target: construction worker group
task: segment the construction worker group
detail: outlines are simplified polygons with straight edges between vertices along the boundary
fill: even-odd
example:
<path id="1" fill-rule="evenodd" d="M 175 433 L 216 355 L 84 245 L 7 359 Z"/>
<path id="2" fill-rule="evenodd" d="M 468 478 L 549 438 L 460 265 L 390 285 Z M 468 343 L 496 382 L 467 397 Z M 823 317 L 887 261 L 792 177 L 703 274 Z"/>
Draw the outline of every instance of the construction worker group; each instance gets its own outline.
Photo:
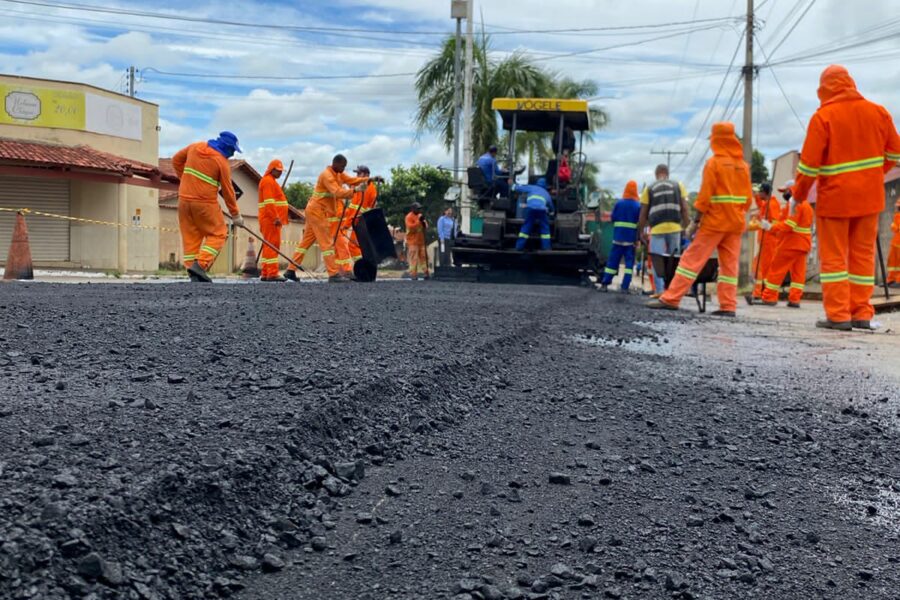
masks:
<path id="1" fill-rule="evenodd" d="M 780 189 L 787 204 L 784 208 L 772 194 L 772 186 L 764 183 L 755 194 L 742 147 L 731 122 L 714 123 L 709 140 L 712 156 L 706 161 L 692 219 L 683 185 L 670 180 L 667 166 L 657 167 L 657 180 L 638 195 L 636 182 L 630 181 L 613 211 L 614 238 L 608 263 L 600 279 L 601 289 L 607 290 L 623 259 L 626 265 L 622 288 L 628 290 L 635 267 L 635 245 L 643 241 L 654 261 L 653 296 L 649 308 L 676 310 L 714 253 L 718 255 L 717 293 L 719 306 L 714 315 L 732 317 L 736 315 L 739 260 L 748 211 L 751 215 L 749 229 L 756 232 L 759 248 L 753 267 L 755 286 L 747 301 L 774 307 L 785 276 L 790 276 L 788 307 L 799 307 L 806 279 L 806 265 L 815 226 L 821 263 L 820 277 L 826 318 L 816 323 L 820 327 L 845 331 L 869 327 L 874 311 L 870 301 L 875 283 L 875 254 L 879 215 L 885 206 L 883 176 L 900 158 L 900 138 L 888 110 L 863 98 L 845 67 L 832 65 L 821 74 L 818 92 L 820 106 L 810 121 L 794 181 Z M 226 160 L 240 149 L 235 134 L 225 131 L 216 139 L 193 144 L 174 155 L 173 165 L 181 180 L 178 212 L 183 241 L 185 267 L 193 281 L 210 281 L 207 272 L 227 238 L 227 228 L 217 198 L 220 191 L 235 226 L 242 226 Z M 360 254 L 352 229 L 353 217 L 375 205 L 377 193 L 368 169 L 360 166 L 353 177 L 346 174 L 347 158 L 338 154 L 319 176 L 306 208 L 307 227 L 292 260 L 299 265 L 311 245 L 318 244 L 331 282 L 350 281 L 353 262 Z M 262 253 L 262 280 L 297 279 L 293 263 L 282 277 L 278 272 L 280 233 L 288 218 L 288 203 L 278 179 L 285 168 L 279 160 L 271 161 L 259 186 L 260 226 L 267 243 Z M 516 186 L 510 177 L 510 191 L 527 194 L 525 220 L 517 247 L 521 248 L 537 227 L 543 249 L 550 246 L 549 212 L 553 212 L 553 200 L 543 185 Z M 421 206 L 414 205 L 406 219 L 411 277 L 415 278 L 420 268 L 428 274 Z M 888 284 L 900 286 L 900 216 L 895 216 L 887 270 Z M 808 201 L 814 184 L 816 188 L 816 214 Z M 478 163 L 494 160 L 495 148 Z M 666 264 L 674 265 L 674 273 L 666 273 Z"/>

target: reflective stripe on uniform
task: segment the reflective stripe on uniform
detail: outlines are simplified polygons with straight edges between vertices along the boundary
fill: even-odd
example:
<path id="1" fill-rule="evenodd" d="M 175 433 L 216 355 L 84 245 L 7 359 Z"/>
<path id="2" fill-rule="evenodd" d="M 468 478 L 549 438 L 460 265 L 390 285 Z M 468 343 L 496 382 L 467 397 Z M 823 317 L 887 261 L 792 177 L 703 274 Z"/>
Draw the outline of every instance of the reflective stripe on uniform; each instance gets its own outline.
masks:
<path id="1" fill-rule="evenodd" d="M 192 260 L 190 261 L 196 260 L 196 255 L 192 254 L 189 255 L 187 254 L 183 256 L 183 260 L 185 261 Z"/>
<path id="2" fill-rule="evenodd" d="M 734 285 L 738 285 L 738 278 L 726 276 L 719 273 L 718 278 L 718 282 L 723 283 Z"/>
<path id="3" fill-rule="evenodd" d="M 900 161 L 900 153 L 893 153 L 887 152 L 885 156 L 886 156 L 887 160 L 892 161 Z"/>
<path id="4" fill-rule="evenodd" d="M 219 255 L 219 251 L 207 245 L 203 245 L 202 247 L 201 245 L 201 250 L 213 255 L 213 256 L 217 256 Z"/>
<path id="5" fill-rule="evenodd" d="M 631 229 L 635 229 L 637 228 L 637 224 L 636 223 L 626 222 L 614 222 L 614 227 L 618 227 Z"/>
<path id="6" fill-rule="evenodd" d="M 542 239 L 551 239 L 551 234 L 541 234 L 540 237 Z"/>
<path id="7" fill-rule="evenodd" d="M 632 275 L 633 273 L 633 269 L 626 268 L 624 271 L 624 274 L 627 275 Z"/>
<path id="8" fill-rule="evenodd" d="M 900 267 L 889 267 L 886 269 L 890 272 L 900 272 Z"/>
<path id="9" fill-rule="evenodd" d="M 322 251 L 322 256 L 331 256 L 335 254 L 335 251 L 333 250 Z"/>
<path id="10" fill-rule="evenodd" d="M 265 258 L 261 259 L 260 263 L 265 265 L 268 264 L 278 264 L 279 260 L 278 258 Z"/>
<path id="11" fill-rule="evenodd" d="M 328 192 L 322 192 L 314 191 L 312 195 L 312 197 L 317 198 L 334 198 L 334 195 Z"/>
<path id="12" fill-rule="evenodd" d="M 791 289 L 804 290 L 805 286 L 804 284 L 798 283 L 793 283 L 792 281 L 791 286 L 790 284 Z"/>
<path id="13" fill-rule="evenodd" d="M 689 279 L 696 279 L 698 276 L 698 274 L 683 267 L 679 266 L 676 269 L 676 273 L 681 275 Z"/>
<path id="14" fill-rule="evenodd" d="M 781 288 L 778 284 L 774 284 L 767 281 L 764 282 L 766 288 L 770 290 L 777 291 Z"/>
<path id="15" fill-rule="evenodd" d="M 342 219 L 339 217 L 331 217 L 326 220 L 330 223 L 340 222 Z"/>
<path id="16" fill-rule="evenodd" d="M 270 198 L 259 201 L 258 205 L 261 206 L 273 204 L 275 204 L 275 199 Z"/>
<path id="17" fill-rule="evenodd" d="M 796 233 L 805 234 L 811 234 L 811 228 L 799 227 L 795 221 L 789 219 L 784 222 Z"/>
<path id="18" fill-rule="evenodd" d="M 519 238 L 523 238 L 527 239 L 529 236 L 528 234 L 520 232 L 518 235 Z"/>
<path id="19" fill-rule="evenodd" d="M 860 160 L 830 165 L 824 165 L 819 169 L 819 174 L 823 176 L 832 176 L 841 174 L 882 167 L 885 160 L 884 155 Z"/>
<path id="20" fill-rule="evenodd" d="M 192 168 L 186 167 L 183 173 L 191 175 L 217 188 L 220 186 L 219 182 L 211 177 L 200 172 Z"/>
<path id="21" fill-rule="evenodd" d="M 847 271 L 842 272 L 826 273 L 820 273 L 820 280 L 823 284 L 826 283 L 835 283 L 847 281 L 849 279 L 849 275 Z"/>
<path id="22" fill-rule="evenodd" d="M 867 276 L 852 274 L 848 274 L 848 278 L 851 284 L 866 286 L 874 286 L 875 282 L 875 276 Z"/>
<path id="23" fill-rule="evenodd" d="M 287 207 L 289 204 L 287 200 L 276 200 L 278 201 L 274 201 L 274 205 L 280 207 Z"/>
<path id="24" fill-rule="evenodd" d="M 743 204 L 747 202 L 747 196 L 740 196 L 723 195 L 719 196 L 711 196 L 711 203 L 716 204 Z"/>
<path id="25" fill-rule="evenodd" d="M 814 168 L 807 165 L 800 161 L 798 165 L 797 170 L 802 174 L 806 175 L 810 177 L 816 177 L 819 172 L 819 168 Z"/>
<path id="26" fill-rule="evenodd" d="M 603 271 L 607 274 L 613 275 L 617 274 L 617 271 L 618 270 L 607 267 Z"/>

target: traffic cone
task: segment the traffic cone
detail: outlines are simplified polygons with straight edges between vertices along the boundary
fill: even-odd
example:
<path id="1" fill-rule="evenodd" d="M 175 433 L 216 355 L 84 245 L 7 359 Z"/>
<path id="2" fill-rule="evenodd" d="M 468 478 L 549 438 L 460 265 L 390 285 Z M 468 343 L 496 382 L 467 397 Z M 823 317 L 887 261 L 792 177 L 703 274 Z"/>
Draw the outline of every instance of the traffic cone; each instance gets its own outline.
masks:
<path id="1" fill-rule="evenodd" d="M 5 266 L 4 280 L 34 280 L 33 267 L 26 223 L 22 212 L 18 212 L 16 218 L 16 222 Z"/>
<path id="2" fill-rule="evenodd" d="M 247 252 L 242 267 L 242 273 L 244 278 L 254 278 L 259 277 L 260 272 L 257 266 L 257 254 L 254 245 L 254 240 L 250 238 Z"/>

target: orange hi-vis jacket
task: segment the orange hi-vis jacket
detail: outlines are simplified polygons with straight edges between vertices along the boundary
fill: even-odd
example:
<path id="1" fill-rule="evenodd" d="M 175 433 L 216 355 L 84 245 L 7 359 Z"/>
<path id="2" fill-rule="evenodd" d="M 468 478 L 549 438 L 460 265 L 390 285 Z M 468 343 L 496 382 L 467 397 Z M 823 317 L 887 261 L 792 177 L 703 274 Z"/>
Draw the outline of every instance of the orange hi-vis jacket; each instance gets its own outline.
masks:
<path id="1" fill-rule="evenodd" d="M 777 233 L 781 241 L 778 247 L 779 251 L 796 250 L 808 253 L 811 249 L 812 233 L 812 225 L 814 221 L 814 211 L 810 204 L 804 201 L 796 203 L 793 213 L 788 215 L 785 219 L 773 224 L 771 231 Z"/>
<path id="2" fill-rule="evenodd" d="M 179 198 L 186 201 L 210 203 L 218 203 L 219 189 L 231 215 L 239 215 L 239 210 L 231 180 L 231 172 L 229 162 L 221 153 L 209 146 L 207 142 L 197 142 L 186 147 L 175 154 L 172 159 L 172 165 L 179 177 Z"/>
<path id="3" fill-rule="evenodd" d="M 407 246 L 425 246 L 425 226 L 421 223 L 420 216 L 411 211 L 405 216 L 406 238 Z"/>
<path id="4" fill-rule="evenodd" d="M 271 173 L 275 170 L 284 171 L 283 163 L 278 159 L 271 161 L 264 175 L 259 184 L 258 193 L 258 215 L 260 223 L 273 224 L 277 220 L 286 225 L 288 221 L 288 203 L 287 198 L 280 184 Z"/>
<path id="5" fill-rule="evenodd" d="M 334 215 L 338 210 L 338 200 L 351 198 L 354 193 L 352 189 L 343 187 L 344 185 L 355 186 L 368 180 L 366 178 L 356 177 L 352 177 L 344 173 L 336 173 L 330 165 L 322 171 L 317 180 L 313 193 L 310 200 L 317 203 L 322 202 L 326 207 L 326 212 Z"/>
<path id="6" fill-rule="evenodd" d="M 798 200 L 806 200 L 813 182 L 817 182 L 817 194 L 816 209 L 818 216 L 828 218 L 854 218 L 878 213 L 883 210 L 885 198 L 883 176 L 900 157 L 900 140 L 891 116 L 884 107 L 868 101 L 858 92 L 854 80 L 843 66 L 832 65 L 822 73 L 818 94 L 821 104 L 811 120 L 801 154 L 793 195 Z"/>
<path id="7" fill-rule="evenodd" d="M 374 183 L 370 182 L 365 191 L 366 192 L 355 192 L 349 205 L 342 225 L 342 229 L 352 227 L 354 217 L 365 213 L 375 207 L 377 199 L 377 189 Z"/>
<path id="8" fill-rule="evenodd" d="M 742 233 L 745 229 L 745 215 L 753 200 L 753 193 L 749 167 L 743 159 L 742 147 L 734 132 L 734 125 L 729 122 L 721 122 L 713 125 L 710 143 L 713 155 L 705 164 L 701 188 L 694 205 L 695 209 L 703 214 L 700 227 L 708 231 L 728 233 Z"/>
<path id="9" fill-rule="evenodd" d="M 757 231 L 757 243 L 762 242 L 762 229 L 760 225 L 760 220 L 767 220 L 771 223 L 783 218 L 780 203 L 776 197 L 770 196 L 767 203 L 759 194 L 755 198 L 758 214 L 751 222 L 748 227 L 748 231 Z M 768 235 L 774 234 L 770 228 Z"/>

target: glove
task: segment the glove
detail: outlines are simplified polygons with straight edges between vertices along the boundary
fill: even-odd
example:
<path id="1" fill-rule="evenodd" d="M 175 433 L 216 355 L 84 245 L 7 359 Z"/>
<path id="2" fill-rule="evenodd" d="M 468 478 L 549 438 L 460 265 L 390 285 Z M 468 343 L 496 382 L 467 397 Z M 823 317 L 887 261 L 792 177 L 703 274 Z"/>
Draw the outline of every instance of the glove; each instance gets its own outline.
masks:
<path id="1" fill-rule="evenodd" d="M 768 220 L 761 220 L 760 223 L 760 228 L 764 230 L 764 231 L 768 231 L 771 229 L 772 225 Z"/>
<path id="2" fill-rule="evenodd" d="M 360 184 L 352 189 L 356 192 L 362 193 L 366 191 L 367 187 L 367 183 L 364 183 Z"/>
<path id="3" fill-rule="evenodd" d="M 789 201 L 789 214 L 794 214 L 797 202 L 792 198 Z"/>
<path id="4" fill-rule="evenodd" d="M 237 215 L 233 215 L 231 216 L 232 222 L 233 225 L 237 227 L 243 227 L 244 225 L 244 221 L 243 217 L 239 214 Z"/>

